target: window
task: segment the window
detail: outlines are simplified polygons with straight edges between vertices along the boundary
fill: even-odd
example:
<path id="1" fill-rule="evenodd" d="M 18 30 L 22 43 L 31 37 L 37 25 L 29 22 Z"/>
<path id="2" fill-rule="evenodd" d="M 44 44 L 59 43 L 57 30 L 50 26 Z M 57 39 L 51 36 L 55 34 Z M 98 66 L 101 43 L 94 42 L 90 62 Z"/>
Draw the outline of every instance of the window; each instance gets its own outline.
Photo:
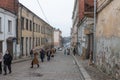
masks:
<path id="1" fill-rule="evenodd" d="M 24 28 L 24 19 L 25 18 L 21 17 L 21 26 L 23 30 Z"/>
<path id="2" fill-rule="evenodd" d="M 36 47 L 38 44 L 37 38 L 36 37 Z"/>
<path id="3" fill-rule="evenodd" d="M 12 30 L 12 21 L 10 20 L 8 20 L 8 32 L 10 32 L 11 34 Z"/>
<path id="4" fill-rule="evenodd" d="M 30 31 L 32 31 L 32 21 L 30 21 Z"/>
<path id="5" fill-rule="evenodd" d="M 36 23 L 36 32 L 38 32 L 38 28 L 37 30 L 38 27 Z"/>
<path id="6" fill-rule="evenodd" d="M 33 23 L 33 32 L 35 32 L 35 23 Z"/>
<path id="7" fill-rule="evenodd" d="M 2 30 L 2 25 L 1 18 L 0 16 L 0 32 L 2 31 L 1 28 Z"/>
<path id="8" fill-rule="evenodd" d="M 28 30 L 28 19 L 26 19 L 26 30 Z"/>
<path id="9" fill-rule="evenodd" d="M 39 34 L 40 32 L 40 24 L 39 26 Z"/>
<path id="10" fill-rule="evenodd" d="M 40 37 L 39 39 L 39 47 L 40 45 Z"/>

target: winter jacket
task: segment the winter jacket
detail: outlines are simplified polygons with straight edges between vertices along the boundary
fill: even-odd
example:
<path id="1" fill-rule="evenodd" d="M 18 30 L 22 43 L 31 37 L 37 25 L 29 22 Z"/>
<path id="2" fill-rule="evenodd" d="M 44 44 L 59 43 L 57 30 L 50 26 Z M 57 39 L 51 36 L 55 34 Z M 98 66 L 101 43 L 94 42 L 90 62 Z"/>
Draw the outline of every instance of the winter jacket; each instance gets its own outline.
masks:
<path id="1" fill-rule="evenodd" d="M 4 64 L 9 65 L 11 64 L 12 60 L 12 56 L 9 54 L 5 54 L 3 57 Z"/>

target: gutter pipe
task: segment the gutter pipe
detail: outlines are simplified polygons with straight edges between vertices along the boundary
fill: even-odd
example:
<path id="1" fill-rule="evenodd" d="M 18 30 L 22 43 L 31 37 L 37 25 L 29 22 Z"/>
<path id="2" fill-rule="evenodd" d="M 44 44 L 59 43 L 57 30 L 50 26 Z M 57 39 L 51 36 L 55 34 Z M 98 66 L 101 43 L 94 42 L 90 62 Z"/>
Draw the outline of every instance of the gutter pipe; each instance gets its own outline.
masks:
<path id="1" fill-rule="evenodd" d="M 97 10 L 96 1 L 98 0 L 94 0 L 94 29 L 93 27 L 94 33 L 94 45 L 93 58 L 93 63 L 97 62 L 96 61 L 96 46 L 97 48 L 96 43 L 96 18 Z"/>

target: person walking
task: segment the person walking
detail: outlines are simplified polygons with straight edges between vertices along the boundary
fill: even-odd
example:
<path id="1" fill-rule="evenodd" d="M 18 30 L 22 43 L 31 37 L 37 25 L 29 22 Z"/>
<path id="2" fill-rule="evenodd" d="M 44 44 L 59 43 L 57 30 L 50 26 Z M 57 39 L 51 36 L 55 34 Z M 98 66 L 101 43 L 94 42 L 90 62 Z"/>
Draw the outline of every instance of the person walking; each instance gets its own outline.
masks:
<path id="1" fill-rule="evenodd" d="M 64 50 L 64 54 L 65 56 L 67 52 L 65 48 Z"/>
<path id="2" fill-rule="evenodd" d="M 2 74 L 2 53 L 0 53 L 0 74 Z"/>
<path id="3" fill-rule="evenodd" d="M 51 48 L 51 57 L 54 57 L 55 52 L 54 48 Z"/>
<path id="4" fill-rule="evenodd" d="M 76 49 L 74 47 L 73 51 L 74 57 L 76 53 Z"/>
<path id="5" fill-rule="evenodd" d="M 8 66 L 9 74 L 12 72 L 11 69 L 12 57 L 9 51 L 7 49 L 4 56 L 3 55 L 4 68 L 4 75 L 7 75 L 7 68 Z"/>
<path id="6" fill-rule="evenodd" d="M 41 62 L 44 62 L 45 54 L 45 52 L 42 48 L 40 51 L 40 56 Z"/>
<path id="7" fill-rule="evenodd" d="M 30 55 L 33 60 L 34 54 L 33 53 L 33 49 L 32 50 L 31 48 Z"/>
<path id="8" fill-rule="evenodd" d="M 34 57 L 31 63 L 31 68 L 33 68 L 33 65 L 36 64 L 38 68 L 39 66 L 39 62 L 37 57 L 38 53 L 37 52 L 33 53 L 34 55 Z"/>
<path id="9" fill-rule="evenodd" d="M 49 49 L 47 49 L 47 61 L 50 61 L 51 54 L 51 50 Z"/>
<path id="10" fill-rule="evenodd" d="M 67 48 L 67 55 L 70 55 L 70 50 L 71 49 Z"/>

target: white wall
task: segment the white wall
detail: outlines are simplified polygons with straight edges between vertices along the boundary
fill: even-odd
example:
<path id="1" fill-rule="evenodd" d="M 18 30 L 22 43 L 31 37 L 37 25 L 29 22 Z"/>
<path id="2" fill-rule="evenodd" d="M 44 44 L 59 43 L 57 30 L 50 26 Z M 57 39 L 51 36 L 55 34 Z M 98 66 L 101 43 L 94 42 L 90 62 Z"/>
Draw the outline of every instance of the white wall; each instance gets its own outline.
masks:
<path id="1" fill-rule="evenodd" d="M 3 54 L 4 54 L 7 48 L 7 44 L 6 41 L 8 37 L 16 37 L 16 16 L 13 14 L 7 11 L 0 8 L 0 15 L 2 23 L 2 33 L 0 33 L 0 40 L 4 41 L 3 42 Z M 10 33 L 8 33 L 8 20 L 12 21 L 12 32 Z M 14 51 L 14 50 L 13 49 L 13 51 Z"/>
<path id="2" fill-rule="evenodd" d="M 54 31 L 54 42 L 59 42 L 59 32 L 58 31 Z"/>

